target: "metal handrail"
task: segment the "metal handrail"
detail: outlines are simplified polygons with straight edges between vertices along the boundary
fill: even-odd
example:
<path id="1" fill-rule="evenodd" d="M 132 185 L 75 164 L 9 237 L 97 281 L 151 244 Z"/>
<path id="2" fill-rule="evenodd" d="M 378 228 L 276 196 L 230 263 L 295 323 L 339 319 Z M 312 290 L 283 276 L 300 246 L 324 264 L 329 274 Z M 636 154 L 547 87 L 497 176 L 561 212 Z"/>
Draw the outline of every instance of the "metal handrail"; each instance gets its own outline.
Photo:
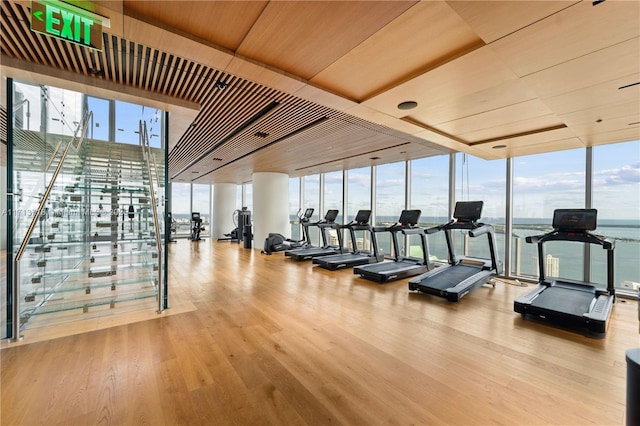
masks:
<path id="1" fill-rule="evenodd" d="M 149 143 L 147 147 L 148 147 L 149 154 L 154 162 L 153 163 L 156 179 L 157 182 L 159 187 L 163 186 L 161 184 L 160 186 L 160 181 L 157 164 L 156 160 L 156 156 L 151 154 L 151 148 Z"/>
<path id="2" fill-rule="evenodd" d="M 19 262 L 22 256 L 34 229 L 40 217 L 54 185 L 61 170 L 69 150 L 77 136 L 79 130 L 82 129 L 80 140 L 84 139 L 87 129 L 87 124 L 92 116 L 92 112 L 86 112 L 85 116 L 76 129 L 74 135 L 65 148 L 58 164 L 46 189 L 30 224 L 28 228 L 25 236 L 18 250 L 14 259 L 14 274 L 12 286 L 12 302 L 13 306 L 12 325 L 12 337 L 16 340 L 20 338 L 19 333 Z M 81 141 L 77 144 L 80 145 Z"/>
<path id="3" fill-rule="evenodd" d="M 51 156 L 46 164 L 44 172 L 47 173 L 54 159 L 58 153 L 59 150 L 62 143 L 62 138 L 58 143 Z"/>
<path id="4" fill-rule="evenodd" d="M 15 260 L 20 260 L 35 226 L 41 214 L 45 204 L 49 196 L 69 150 L 77 136 L 78 131 L 81 127 L 83 129 L 80 138 L 84 139 L 87 129 L 86 125 L 87 121 L 87 117 L 91 116 L 93 112 L 87 112 L 81 123 L 79 123 L 72 139 L 66 147 L 62 154 L 61 158 L 45 191 L 30 225 L 18 251 L 17 251 Z"/>
<path id="5" fill-rule="evenodd" d="M 139 123 L 140 142 L 144 158 L 146 163 L 149 182 L 151 203 L 153 211 L 154 224 L 158 251 L 158 306 L 157 313 L 161 313 L 163 311 L 162 278 L 162 245 L 159 222 L 152 176 L 151 167 L 149 159 L 150 155 L 150 149 L 148 141 L 148 135 L 146 126 L 146 122 L 141 120 Z"/>

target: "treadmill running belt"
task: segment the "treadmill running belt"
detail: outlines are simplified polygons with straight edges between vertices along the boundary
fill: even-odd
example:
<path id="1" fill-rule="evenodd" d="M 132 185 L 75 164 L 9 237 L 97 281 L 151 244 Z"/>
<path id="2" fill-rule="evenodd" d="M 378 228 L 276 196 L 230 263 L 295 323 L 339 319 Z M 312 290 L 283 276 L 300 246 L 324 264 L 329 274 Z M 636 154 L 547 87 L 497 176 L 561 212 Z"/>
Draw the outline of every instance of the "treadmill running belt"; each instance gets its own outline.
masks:
<path id="1" fill-rule="evenodd" d="M 448 267 L 443 271 L 437 274 L 427 278 L 424 282 L 424 285 L 440 290 L 444 290 L 455 286 L 466 279 L 479 272 L 482 269 L 476 266 L 460 264 L 454 266 Z"/>
<path id="2" fill-rule="evenodd" d="M 560 287 L 551 286 L 543 291 L 532 301 L 531 305 L 537 307 L 553 311 L 579 316 L 589 312 L 591 304 L 595 296 L 593 292 L 576 291 Z"/>

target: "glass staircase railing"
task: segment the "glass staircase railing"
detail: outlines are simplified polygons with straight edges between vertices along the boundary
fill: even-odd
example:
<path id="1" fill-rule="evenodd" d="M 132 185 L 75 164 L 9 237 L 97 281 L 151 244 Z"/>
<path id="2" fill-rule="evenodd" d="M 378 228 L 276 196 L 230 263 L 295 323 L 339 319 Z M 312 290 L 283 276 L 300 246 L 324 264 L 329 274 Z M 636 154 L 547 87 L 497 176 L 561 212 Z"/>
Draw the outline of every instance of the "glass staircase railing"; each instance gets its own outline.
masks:
<path id="1" fill-rule="evenodd" d="M 144 122 L 140 123 L 140 146 L 88 139 L 86 132 L 91 117 L 88 113 L 79 125 L 74 136 L 54 135 L 19 129 L 14 132 L 13 158 L 14 194 L 14 263 L 13 320 L 15 337 L 37 316 L 73 310 L 85 313 L 97 306 L 115 308 L 122 302 L 140 302 L 140 308 L 147 309 L 157 304 L 157 310 L 162 312 L 163 239 L 164 196 L 157 200 L 165 179 L 164 150 L 150 147 Z"/>

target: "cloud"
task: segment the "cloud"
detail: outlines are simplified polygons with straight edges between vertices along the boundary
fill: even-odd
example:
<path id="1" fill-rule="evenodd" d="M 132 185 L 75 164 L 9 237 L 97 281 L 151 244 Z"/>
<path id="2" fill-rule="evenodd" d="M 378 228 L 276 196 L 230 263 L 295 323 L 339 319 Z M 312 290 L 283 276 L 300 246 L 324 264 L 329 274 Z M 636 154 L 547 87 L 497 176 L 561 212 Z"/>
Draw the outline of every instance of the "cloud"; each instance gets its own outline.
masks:
<path id="1" fill-rule="evenodd" d="M 338 184 L 342 187 L 343 180 L 343 176 L 342 172 L 333 172 L 331 173 L 326 173 L 325 176 L 325 185 Z"/>
<path id="2" fill-rule="evenodd" d="M 632 184 L 640 185 L 640 162 L 637 163 L 623 166 L 619 168 L 596 171 L 594 175 L 597 180 L 597 184 L 612 186 Z"/>
<path id="3" fill-rule="evenodd" d="M 348 182 L 349 188 L 356 186 L 366 188 L 370 188 L 371 184 L 371 177 L 370 173 L 363 174 L 361 173 L 357 174 L 349 172 L 348 175 Z"/>
<path id="4" fill-rule="evenodd" d="M 562 174 L 551 174 L 540 177 L 514 177 L 514 193 L 525 191 L 528 192 L 538 192 L 540 191 L 547 192 L 551 191 L 556 192 L 580 189 L 584 189 L 584 173 L 566 173 Z"/>

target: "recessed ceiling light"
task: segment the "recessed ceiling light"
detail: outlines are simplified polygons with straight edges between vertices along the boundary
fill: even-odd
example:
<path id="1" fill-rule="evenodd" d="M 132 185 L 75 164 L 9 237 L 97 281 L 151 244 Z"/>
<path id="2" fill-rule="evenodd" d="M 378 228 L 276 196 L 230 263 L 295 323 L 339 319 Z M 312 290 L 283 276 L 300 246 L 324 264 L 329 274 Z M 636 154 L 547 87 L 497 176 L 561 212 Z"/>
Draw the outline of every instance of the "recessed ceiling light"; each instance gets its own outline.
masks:
<path id="1" fill-rule="evenodd" d="M 408 110 L 413 109 L 417 107 L 417 102 L 413 101 L 406 101 L 399 104 L 397 105 L 398 109 L 403 110 Z"/>
<path id="2" fill-rule="evenodd" d="M 493 149 L 502 149 L 506 148 L 506 145 L 496 145 L 491 148 Z"/>

